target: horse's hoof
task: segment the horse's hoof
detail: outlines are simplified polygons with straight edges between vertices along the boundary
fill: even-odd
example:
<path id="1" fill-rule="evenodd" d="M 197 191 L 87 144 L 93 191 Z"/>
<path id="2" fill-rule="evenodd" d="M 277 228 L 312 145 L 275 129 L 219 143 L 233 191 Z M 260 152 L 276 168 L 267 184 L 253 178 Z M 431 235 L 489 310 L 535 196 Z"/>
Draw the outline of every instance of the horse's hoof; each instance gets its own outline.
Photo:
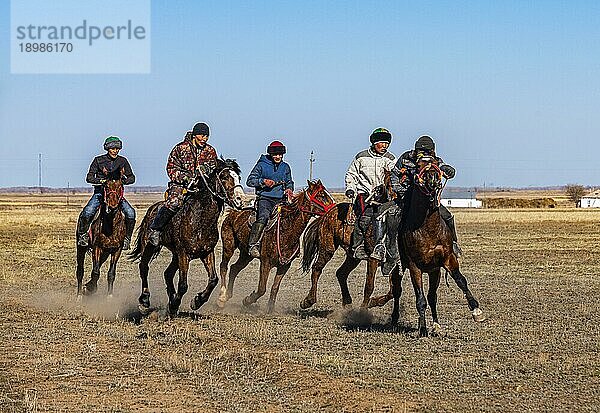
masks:
<path id="1" fill-rule="evenodd" d="M 151 313 L 152 310 L 148 307 L 142 304 L 139 304 L 138 306 L 139 312 L 140 310 L 141 315 L 145 316 Z"/>
<path id="2" fill-rule="evenodd" d="M 107 298 L 108 301 L 111 301 L 114 297 L 112 293 L 110 294 L 108 294 L 106 298 Z"/>
<path id="3" fill-rule="evenodd" d="M 304 310 L 309 308 L 316 303 L 312 300 L 311 299 L 305 298 L 300 304 L 300 308 Z"/>
<path id="4" fill-rule="evenodd" d="M 221 309 L 223 309 L 225 307 L 227 300 L 226 300 L 219 298 L 216 303 L 217 307 Z"/>
<path id="5" fill-rule="evenodd" d="M 82 297 L 84 296 L 80 293 L 78 293 L 76 297 L 76 301 L 77 303 L 81 303 L 82 301 Z"/>
<path id="6" fill-rule="evenodd" d="M 474 321 L 478 322 L 482 322 L 486 320 L 486 318 L 481 309 L 479 308 L 475 308 L 472 312 L 472 316 Z"/>
<path id="7" fill-rule="evenodd" d="M 419 330 L 419 336 L 422 337 L 428 337 L 428 331 L 426 327 L 421 327 Z"/>
<path id="8" fill-rule="evenodd" d="M 251 296 L 246 296 L 242 301 L 242 305 L 245 307 L 247 307 L 254 303 L 255 302 L 251 300 Z"/>
<path id="9" fill-rule="evenodd" d="M 205 302 L 206 304 L 207 299 L 203 299 L 201 295 L 197 295 L 192 300 L 190 304 L 191 309 L 195 311 L 196 310 L 198 310 Z"/>
<path id="10" fill-rule="evenodd" d="M 439 323 L 435 322 L 433 324 L 431 335 L 432 333 L 432 336 L 438 337 L 443 335 L 443 331 L 442 327 Z"/>

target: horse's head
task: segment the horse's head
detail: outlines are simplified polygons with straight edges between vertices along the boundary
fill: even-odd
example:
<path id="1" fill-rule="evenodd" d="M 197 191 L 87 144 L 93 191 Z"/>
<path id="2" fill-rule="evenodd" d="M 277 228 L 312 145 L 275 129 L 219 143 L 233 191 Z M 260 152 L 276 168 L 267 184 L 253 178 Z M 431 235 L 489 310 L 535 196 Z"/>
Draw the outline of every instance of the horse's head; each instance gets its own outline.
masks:
<path id="1" fill-rule="evenodd" d="M 423 156 L 417 161 L 418 171 L 414 178 L 414 184 L 420 192 L 429 197 L 431 201 L 436 203 L 436 207 L 439 200 L 439 196 L 443 188 L 443 173 L 440 169 L 439 162 L 435 157 L 427 156 Z"/>
<path id="2" fill-rule="evenodd" d="M 118 207 L 123 198 L 124 187 L 122 182 L 123 170 L 117 170 L 112 172 L 108 175 L 106 180 L 103 185 L 104 193 L 104 201 L 106 205 L 107 209 L 115 210 Z"/>
<path id="3" fill-rule="evenodd" d="M 336 202 L 319 179 L 316 181 L 307 181 L 308 187 L 302 191 L 309 204 L 309 209 L 302 209 L 302 211 L 317 215 L 324 215 L 329 211 L 336 206 Z"/>
<path id="4" fill-rule="evenodd" d="M 221 199 L 230 206 L 236 209 L 240 209 L 243 207 L 244 193 L 241 183 L 241 169 L 235 160 L 231 159 L 221 159 L 216 159 L 216 166 L 211 174 L 209 178 L 214 184 L 214 195 Z"/>

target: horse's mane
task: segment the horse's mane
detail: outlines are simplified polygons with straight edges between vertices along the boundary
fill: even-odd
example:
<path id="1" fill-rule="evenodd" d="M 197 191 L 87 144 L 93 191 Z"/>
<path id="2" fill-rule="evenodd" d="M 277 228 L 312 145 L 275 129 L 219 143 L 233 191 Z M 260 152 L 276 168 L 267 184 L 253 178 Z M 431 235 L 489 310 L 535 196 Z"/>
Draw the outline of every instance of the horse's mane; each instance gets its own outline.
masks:
<path id="1" fill-rule="evenodd" d="M 239 165 L 235 159 L 226 159 L 222 157 L 216 159 L 216 166 L 215 170 L 217 173 L 223 170 L 224 169 L 228 168 L 232 170 L 239 175 L 241 175 L 241 169 Z"/>

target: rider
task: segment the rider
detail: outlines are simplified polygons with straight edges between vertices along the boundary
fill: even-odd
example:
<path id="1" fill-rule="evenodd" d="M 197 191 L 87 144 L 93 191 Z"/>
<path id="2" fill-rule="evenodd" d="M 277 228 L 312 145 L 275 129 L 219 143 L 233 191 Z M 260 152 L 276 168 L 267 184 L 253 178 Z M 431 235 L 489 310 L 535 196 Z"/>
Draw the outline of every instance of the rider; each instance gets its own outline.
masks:
<path id="1" fill-rule="evenodd" d="M 435 144 L 432 138 L 426 135 L 421 135 L 415 143 L 414 150 L 409 150 L 401 155 L 392 171 L 390 178 L 393 189 L 397 196 L 396 201 L 397 205 L 402 209 L 403 199 L 406 191 L 414 181 L 414 177 L 418 172 L 418 164 L 420 159 L 427 156 L 435 158 L 444 176 L 448 179 L 452 179 L 455 175 L 455 168 L 444 163 L 442 159 L 435 154 Z M 443 220 L 445 221 L 451 232 L 453 240 L 453 251 L 457 256 L 461 256 L 461 250 L 458 244 L 457 235 L 453 216 L 449 210 L 444 206 L 440 204 L 440 213 Z"/>
<path id="2" fill-rule="evenodd" d="M 353 245 L 354 257 L 358 259 L 368 259 L 364 244 L 364 236 L 369 224 L 373 225 L 375 241 L 375 246 L 370 256 L 380 261 L 384 260 L 386 251 L 383 242 L 385 230 L 382 219 L 375 219 L 379 212 L 379 203 L 384 186 L 385 170 L 390 171 L 394 164 L 395 156 L 388 150 L 392 137 L 391 133 L 386 128 L 377 128 L 370 135 L 371 148 L 359 152 L 351 163 L 345 176 L 346 188 L 345 195 L 353 201 L 353 208 L 357 219 L 353 234 Z"/>
<path id="3" fill-rule="evenodd" d="M 124 185 L 134 184 L 135 180 L 135 176 L 128 161 L 124 156 L 117 155 L 122 148 L 122 142 L 117 136 L 110 136 L 105 139 L 104 148 L 108 153 L 95 157 L 90 166 L 86 177 L 86 181 L 94 186 L 94 193 L 79 215 L 77 230 L 77 245 L 84 247 L 89 245 L 89 227 L 103 199 L 103 184 L 111 173 L 119 170 L 123 171 L 122 180 Z M 129 250 L 131 239 L 134 230 L 136 214 L 132 207 L 124 197 L 121 201 L 121 209 L 125 215 L 126 233 L 123 246 L 123 250 Z"/>
<path id="4" fill-rule="evenodd" d="M 289 201 L 293 195 L 294 185 L 289 164 L 283 161 L 283 157 L 286 152 L 286 147 L 279 141 L 272 141 L 267 148 L 267 155 L 262 154 L 249 175 L 246 184 L 250 187 L 255 187 L 256 199 L 255 203 L 257 211 L 257 217 L 251 228 L 249 239 L 249 253 L 252 258 L 260 258 L 260 243 L 263 231 L 270 216 L 275 206 L 279 203 L 286 197 Z"/>
<path id="5" fill-rule="evenodd" d="M 170 180 L 167 191 L 166 201 L 159 209 L 150 226 L 148 241 L 153 246 L 159 246 L 161 233 L 164 227 L 181 207 L 188 187 L 200 174 L 209 175 L 216 165 L 217 154 L 214 148 L 207 143 L 209 136 L 209 126 L 205 123 L 201 122 L 195 124 L 192 131 L 187 132 L 183 141 L 177 144 L 170 153 L 166 168 L 167 173 Z"/>

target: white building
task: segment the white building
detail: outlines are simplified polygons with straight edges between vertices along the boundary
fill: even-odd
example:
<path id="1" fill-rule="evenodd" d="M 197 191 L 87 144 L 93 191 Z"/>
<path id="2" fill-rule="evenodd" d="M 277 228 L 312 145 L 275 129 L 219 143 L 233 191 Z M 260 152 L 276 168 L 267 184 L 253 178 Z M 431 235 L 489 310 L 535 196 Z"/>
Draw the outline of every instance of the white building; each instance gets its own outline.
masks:
<path id="1" fill-rule="evenodd" d="M 454 208 L 482 208 L 482 201 L 475 198 L 476 194 L 474 190 L 473 191 L 465 190 L 454 190 L 451 188 L 446 188 L 442 195 L 441 204 L 447 207 Z"/>
<path id="2" fill-rule="evenodd" d="M 582 197 L 580 201 L 579 202 L 579 206 L 582 208 L 600 208 L 600 190 L 597 190 L 593 192 Z"/>

